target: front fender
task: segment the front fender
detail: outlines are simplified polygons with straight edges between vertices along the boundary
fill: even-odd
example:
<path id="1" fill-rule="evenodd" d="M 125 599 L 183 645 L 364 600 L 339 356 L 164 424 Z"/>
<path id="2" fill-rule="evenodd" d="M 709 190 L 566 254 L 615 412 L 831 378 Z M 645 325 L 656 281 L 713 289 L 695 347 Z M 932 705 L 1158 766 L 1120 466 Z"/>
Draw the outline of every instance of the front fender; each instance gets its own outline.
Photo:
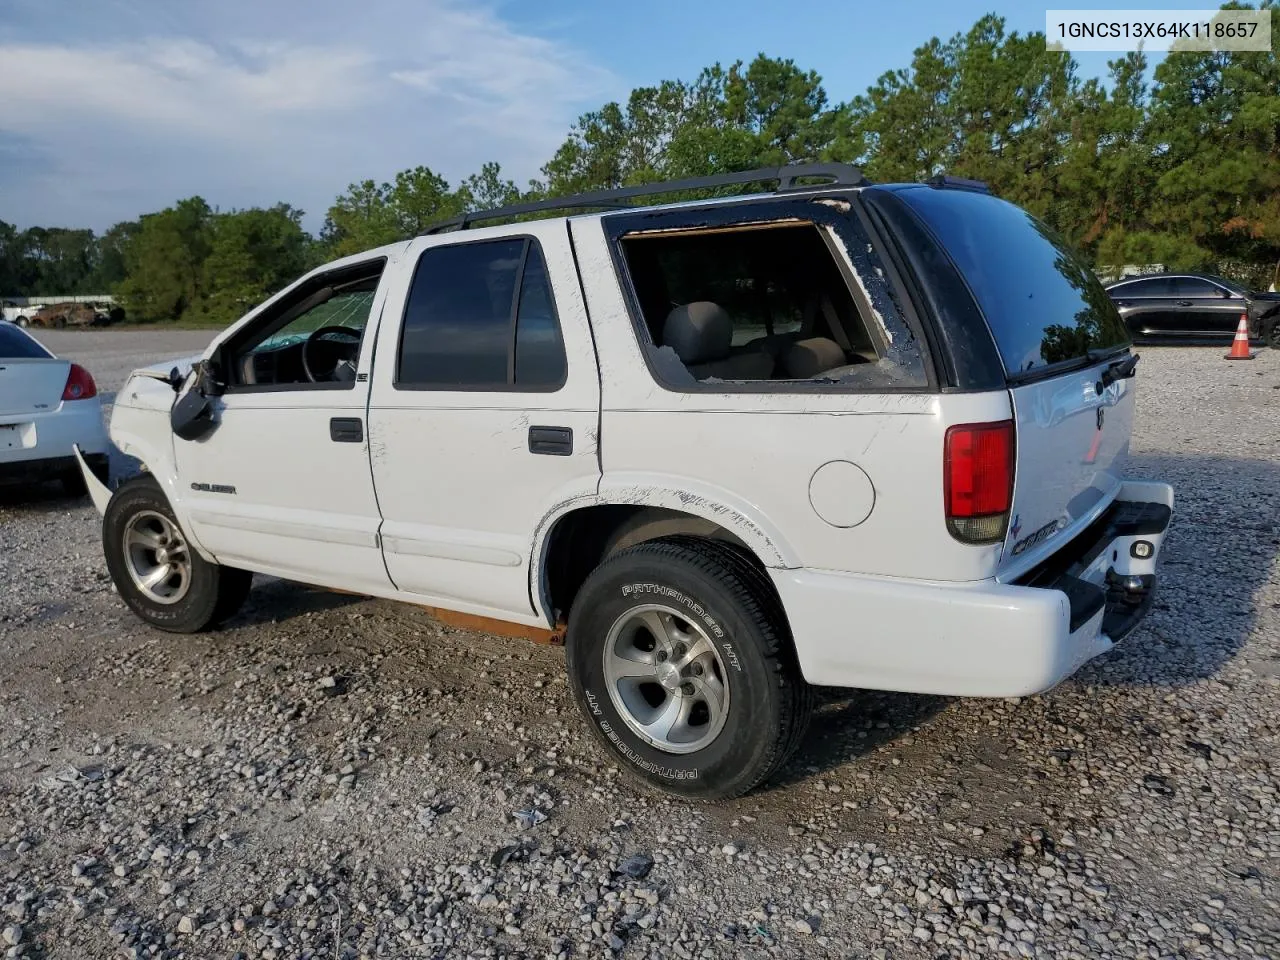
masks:
<path id="1" fill-rule="evenodd" d="M 215 558 L 199 541 L 193 532 L 183 486 L 179 481 L 172 433 L 170 429 L 168 411 L 116 405 L 112 413 L 110 437 L 121 452 L 140 461 L 160 485 L 187 540 L 203 558 L 211 562 L 216 562 Z M 162 385 L 164 390 L 171 392 L 167 385 Z"/>

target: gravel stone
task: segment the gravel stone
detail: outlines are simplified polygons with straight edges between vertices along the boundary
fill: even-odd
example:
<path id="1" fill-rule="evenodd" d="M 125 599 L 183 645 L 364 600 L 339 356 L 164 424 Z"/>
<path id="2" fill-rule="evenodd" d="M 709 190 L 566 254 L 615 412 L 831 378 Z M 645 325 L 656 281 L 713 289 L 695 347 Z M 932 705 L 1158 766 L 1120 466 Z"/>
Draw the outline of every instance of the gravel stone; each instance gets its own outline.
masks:
<path id="1" fill-rule="evenodd" d="M 445 626 L 414 607 L 321 591 L 259 576 L 247 607 L 215 634 L 175 638 L 143 627 L 113 593 L 102 562 L 98 519 L 87 500 L 67 500 L 57 487 L 0 491 L 0 940 L 4 955 L 60 958 L 457 956 L 848 957 L 1216 958 L 1280 956 L 1276 884 L 1280 674 L 1280 352 L 1261 349 L 1252 364 L 1226 364 L 1221 348 L 1142 348 L 1129 476 L 1172 481 L 1179 497 L 1151 615 L 1140 629 L 1047 694 L 1002 701 L 819 689 L 817 718 L 799 753 L 771 787 L 730 803 L 692 804 L 636 786 L 596 747 L 571 700 L 562 651 Z M 86 365 L 109 400 L 133 366 L 200 352 L 211 333 L 159 330 L 40 331 L 54 350 Z M 113 455 L 117 479 L 137 465 Z"/>

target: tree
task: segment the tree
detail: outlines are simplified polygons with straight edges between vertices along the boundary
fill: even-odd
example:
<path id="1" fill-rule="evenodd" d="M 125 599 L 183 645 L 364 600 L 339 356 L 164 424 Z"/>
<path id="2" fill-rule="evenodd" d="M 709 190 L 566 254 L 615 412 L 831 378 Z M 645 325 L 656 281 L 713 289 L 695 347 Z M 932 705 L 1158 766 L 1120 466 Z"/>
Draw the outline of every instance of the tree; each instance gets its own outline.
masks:
<path id="1" fill-rule="evenodd" d="M 295 279 L 311 266 L 311 240 L 301 227 L 302 212 L 283 203 L 267 209 L 256 208 L 217 215 L 213 221 L 209 253 L 203 264 L 204 296 L 198 307 L 203 314 L 228 322 L 241 315 Z"/>
<path id="2" fill-rule="evenodd" d="M 0 220 L 0 295 L 25 295 L 28 283 L 28 279 L 25 273 L 27 266 L 25 244 L 21 233 L 15 226 Z"/>
<path id="3" fill-rule="evenodd" d="M 321 240 L 330 256 L 339 257 L 369 249 L 401 239 L 390 202 L 390 184 L 377 185 L 372 179 L 348 185 L 347 192 L 338 197 L 328 211 L 321 232 Z"/>
<path id="4" fill-rule="evenodd" d="M 127 276 L 126 248 L 131 240 L 136 236 L 140 228 L 140 221 L 127 221 L 114 224 L 96 242 L 97 251 L 95 268 L 86 283 L 90 293 L 107 292 L 113 290 Z"/>
<path id="5" fill-rule="evenodd" d="M 142 216 L 136 233 L 123 248 L 127 275 L 116 291 L 130 317 L 142 321 L 171 320 L 181 316 L 199 302 L 203 287 L 205 261 L 211 249 L 213 212 L 201 197 L 192 197 L 160 212 Z"/>
<path id="6" fill-rule="evenodd" d="M 615 102 L 581 116 L 545 168 L 542 189 L 552 196 L 822 158 L 834 139 L 841 108 L 830 108 L 818 74 L 801 70 L 790 60 L 772 59 L 760 53 L 748 66 L 739 61 L 724 69 L 719 63 L 705 69 L 693 83 L 671 80 L 632 91 L 625 107 Z"/>
<path id="7" fill-rule="evenodd" d="M 1172 53 L 1156 68 L 1148 128 L 1156 179 L 1149 230 L 1127 239 L 1126 249 L 1182 269 L 1225 260 L 1251 264 L 1274 263 L 1280 256 L 1280 47 L 1280 7 L 1269 6 L 1272 22 L 1272 50 L 1266 53 Z"/>

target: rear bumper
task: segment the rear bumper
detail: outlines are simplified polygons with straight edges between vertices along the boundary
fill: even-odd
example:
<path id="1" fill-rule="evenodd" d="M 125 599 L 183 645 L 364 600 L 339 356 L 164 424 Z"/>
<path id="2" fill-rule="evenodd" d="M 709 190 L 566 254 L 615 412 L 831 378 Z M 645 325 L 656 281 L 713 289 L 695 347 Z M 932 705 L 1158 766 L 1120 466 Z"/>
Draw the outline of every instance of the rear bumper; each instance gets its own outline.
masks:
<path id="1" fill-rule="evenodd" d="M 1016 583 L 943 583 L 848 575 L 800 569 L 771 571 L 788 616 L 804 677 L 813 684 L 961 696 L 1022 696 L 1049 689 L 1130 633 L 1149 611 L 1156 584 L 1156 562 L 1172 515 L 1173 491 L 1166 483 L 1125 483 L 1116 501 L 1096 522 Z"/>
<path id="2" fill-rule="evenodd" d="M 73 458 L 76 445 L 87 455 L 107 454 L 109 443 L 103 419 L 101 402 L 96 397 L 77 401 L 64 401 L 55 409 L 37 413 L 0 415 L 0 424 L 6 428 L 0 443 L 0 467 L 13 466 L 26 462 Z"/>

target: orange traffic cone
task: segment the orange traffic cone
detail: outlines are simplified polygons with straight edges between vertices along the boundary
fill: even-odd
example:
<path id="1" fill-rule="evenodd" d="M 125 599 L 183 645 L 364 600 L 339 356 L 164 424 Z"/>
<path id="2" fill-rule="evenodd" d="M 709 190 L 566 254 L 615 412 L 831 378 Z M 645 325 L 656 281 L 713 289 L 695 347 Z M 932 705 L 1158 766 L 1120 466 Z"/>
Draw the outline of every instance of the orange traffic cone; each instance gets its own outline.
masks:
<path id="1" fill-rule="evenodd" d="M 1242 313 L 1230 351 L 1225 358 L 1230 360 L 1253 359 L 1255 355 L 1250 352 L 1247 313 Z"/>

